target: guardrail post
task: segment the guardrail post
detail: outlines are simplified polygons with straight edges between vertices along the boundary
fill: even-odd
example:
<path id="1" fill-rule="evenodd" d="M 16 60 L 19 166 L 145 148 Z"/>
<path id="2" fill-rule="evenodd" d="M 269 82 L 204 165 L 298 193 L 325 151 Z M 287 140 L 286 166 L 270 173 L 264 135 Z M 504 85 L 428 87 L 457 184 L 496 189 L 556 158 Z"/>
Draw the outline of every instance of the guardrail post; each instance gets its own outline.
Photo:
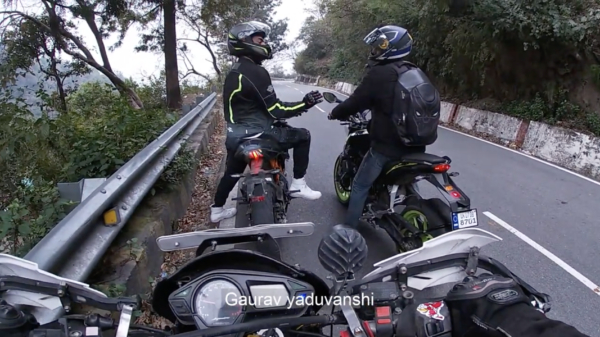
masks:
<path id="1" fill-rule="evenodd" d="M 74 209 L 77 205 L 83 201 L 89 196 L 101 185 L 106 181 L 106 178 L 85 178 L 77 182 L 59 183 L 57 185 L 60 197 L 75 203 L 67 209 L 67 214 Z"/>

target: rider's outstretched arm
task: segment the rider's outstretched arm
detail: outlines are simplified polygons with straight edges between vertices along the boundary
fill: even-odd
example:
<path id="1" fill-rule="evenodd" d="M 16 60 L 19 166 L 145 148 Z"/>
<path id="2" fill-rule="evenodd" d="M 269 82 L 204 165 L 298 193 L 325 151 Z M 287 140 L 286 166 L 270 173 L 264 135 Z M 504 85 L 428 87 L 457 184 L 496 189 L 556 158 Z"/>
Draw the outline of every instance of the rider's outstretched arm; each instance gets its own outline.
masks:
<path id="1" fill-rule="evenodd" d="M 530 306 L 522 305 L 518 305 L 499 313 L 501 317 L 498 326 L 502 328 L 511 336 L 528 337 L 590 337 L 580 332 L 574 327 L 560 321 L 551 319 L 537 310 Z"/>
<path id="2" fill-rule="evenodd" d="M 336 106 L 331 112 L 331 118 L 339 120 L 345 120 L 350 116 L 366 109 L 372 108 L 372 104 L 376 100 L 394 95 L 394 87 L 398 77 L 397 73 L 392 67 L 380 66 L 375 66 L 368 71 L 362 81 L 348 99 Z"/>
<path id="3" fill-rule="evenodd" d="M 250 74 L 245 74 L 247 83 L 255 88 L 261 99 L 263 100 L 268 112 L 272 117 L 277 119 L 282 118 L 290 118 L 298 115 L 303 112 L 307 111 L 308 107 L 304 101 L 292 102 L 283 102 L 279 100 L 276 94 L 269 74 L 265 68 L 258 68 Z M 246 81 L 241 84 L 245 85 Z"/>

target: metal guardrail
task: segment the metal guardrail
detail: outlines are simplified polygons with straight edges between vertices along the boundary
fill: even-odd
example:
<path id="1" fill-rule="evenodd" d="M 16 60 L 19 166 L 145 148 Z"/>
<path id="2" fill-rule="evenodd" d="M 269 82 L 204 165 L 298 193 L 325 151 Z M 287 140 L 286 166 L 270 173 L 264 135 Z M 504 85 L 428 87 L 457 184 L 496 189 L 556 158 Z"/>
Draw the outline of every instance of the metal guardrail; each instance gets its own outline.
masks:
<path id="1" fill-rule="evenodd" d="M 85 281 L 123 227 L 169 163 L 173 160 L 184 143 L 200 124 L 216 102 L 216 93 L 212 93 L 196 107 L 184 116 L 176 123 L 138 153 L 96 189 L 49 232 L 24 258 L 37 263 L 40 269 L 77 281 Z M 116 224 L 109 226 L 105 225 L 103 218 L 106 211 L 112 209 L 116 212 Z"/>
<path id="2" fill-rule="evenodd" d="M 315 77 L 307 75 L 300 74 L 296 77 L 295 82 L 297 82 L 307 84 L 311 84 L 313 85 L 318 84 L 320 77 Z"/>
<path id="3" fill-rule="evenodd" d="M 285 78 L 271 77 L 271 80 L 274 81 L 293 81 L 296 79 L 292 78 Z"/>

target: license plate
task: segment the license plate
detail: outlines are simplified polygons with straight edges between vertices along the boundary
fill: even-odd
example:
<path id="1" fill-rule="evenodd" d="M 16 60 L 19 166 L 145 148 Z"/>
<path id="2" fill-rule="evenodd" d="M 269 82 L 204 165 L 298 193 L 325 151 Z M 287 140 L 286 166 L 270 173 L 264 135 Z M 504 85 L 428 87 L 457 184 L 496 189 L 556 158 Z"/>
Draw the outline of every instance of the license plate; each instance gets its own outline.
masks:
<path id="1" fill-rule="evenodd" d="M 452 215 L 453 230 L 461 229 L 471 227 L 477 226 L 478 222 L 477 209 L 465 211 L 459 212 L 453 212 Z"/>

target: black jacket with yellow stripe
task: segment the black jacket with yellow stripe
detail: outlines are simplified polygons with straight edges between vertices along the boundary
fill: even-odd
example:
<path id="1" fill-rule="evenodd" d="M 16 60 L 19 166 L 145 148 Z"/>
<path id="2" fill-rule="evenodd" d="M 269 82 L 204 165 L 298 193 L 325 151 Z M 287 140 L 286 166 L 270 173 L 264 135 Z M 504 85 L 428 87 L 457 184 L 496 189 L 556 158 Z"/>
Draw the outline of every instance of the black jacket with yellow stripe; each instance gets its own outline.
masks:
<path id="1" fill-rule="evenodd" d="M 228 134 L 233 133 L 237 134 L 242 133 L 247 134 L 260 132 L 270 128 L 276 119 L 293 117 L 307 111 L 306 104 L 301 101 L 297 102 L 282 102 L 277 97 L 268 71 L 248 58 L 242 57 L 234 65 L 226 77 L 223 90 L 224 116 L 228 126 Z"/>

